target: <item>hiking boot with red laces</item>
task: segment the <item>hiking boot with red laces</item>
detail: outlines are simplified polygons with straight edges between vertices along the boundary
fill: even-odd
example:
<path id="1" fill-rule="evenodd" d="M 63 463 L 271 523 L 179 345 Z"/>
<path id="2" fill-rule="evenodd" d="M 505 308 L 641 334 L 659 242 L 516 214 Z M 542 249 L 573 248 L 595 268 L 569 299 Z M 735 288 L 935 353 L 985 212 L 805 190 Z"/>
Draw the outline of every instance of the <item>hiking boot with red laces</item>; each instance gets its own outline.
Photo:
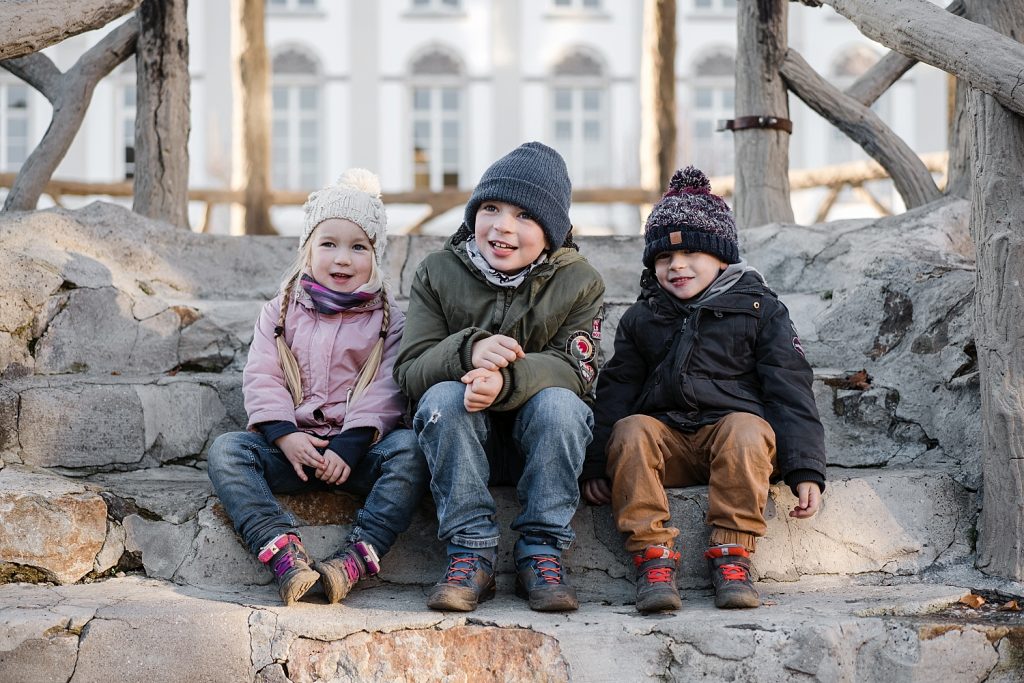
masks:
<path id="1" fill-rule="evenodd" d="M 749 553 L 743 546 L 734 544 L 714 545 L 703 554 L 708 559 L 715 592 L 714 605 L 719 608 L 755 608 L 760 606 L 759 596 L 750 578 L 750 568 Z"/>
<path id="2" fill-rule="evenodd" d="M 285 605 L 289 606 L 306 594 L 321 576 L 311 568 L 309 558 L 298 536 L 294 534 L 281 534 L 270 541 L 258 552 L 258 559 L 270 567 L 274 574 L 280 596 Z"/>
<path id="3" fill-rule="evenodd" d="M 517 542 L 514 550 L 517 572 L 515 590 L 516 596 L 528 600 L 531 609 L 544 612 L 570 611 L 578 609 L 579 603 L 575 589 L 569 584 L 558 551 L 543 539 L 523 536 Z"/>
<path id="4" fill-rule="evenodd" d="M 329 603 L 336 603 L 343 599 L 360 579 L 376 574 L 380 571 L 379 558 L 373 546 L 363 541 L 356 541 L 347 545 L 335 555 L 317 564 L 316 568 L 320 572 L 325 594 Z"/>
<path id="5" fill-rule="evenodd" d="M 675 575 L 681 555 L 665 546 L 649 546 L 641 553 L 633 555 L 633 562 L 637 570 L 636 593 L 636 609 L 641 612 L 655 612 L 681 609 L 681 601 L 675 581 Z"/>
<path id="6" fill-rule="evenodd" d="M 493 566 L 491 561 L 475 553 L 463 552 L 449 555 L 449 564 L 444 578 L 434 586 L 427 600 L 427 606 L 435 610 L 468 612 L 475 610 L 478 604 L 494 597 L 496 588 Z"/>

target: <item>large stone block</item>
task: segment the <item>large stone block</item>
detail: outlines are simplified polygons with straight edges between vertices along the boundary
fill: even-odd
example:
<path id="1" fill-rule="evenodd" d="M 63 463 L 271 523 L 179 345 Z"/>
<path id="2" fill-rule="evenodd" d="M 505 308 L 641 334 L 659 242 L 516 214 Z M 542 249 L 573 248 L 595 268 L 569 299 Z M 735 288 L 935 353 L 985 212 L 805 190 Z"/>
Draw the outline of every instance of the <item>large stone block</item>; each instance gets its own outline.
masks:
<path id="1" fill-rule="evenodd" d="M 4 581 L 34 579 L 40 579 L 63 583 L 74 583 L 94 569 L 94 564 L 107 536 L 106 504 L 99 495 L 79 484 L 58 476 L 45 473 L 7 467 L 0 471 L 0 571 Z"/>
<path id="2" fill-rule="evenodd" d="M 35 353 L 37 373 L 56 374 L 75 372 L 106 373 L 147 373 L 168 371 L 178 365 L 178 338 L 181 321 L 177 312 L 166 307 L 149 317 L 137 319 L 132 309 L 132 300 L 112 286 L 98 289 L 75 289 L 68 293 L 62 309 L 53 319 L 37 343 Z"/>

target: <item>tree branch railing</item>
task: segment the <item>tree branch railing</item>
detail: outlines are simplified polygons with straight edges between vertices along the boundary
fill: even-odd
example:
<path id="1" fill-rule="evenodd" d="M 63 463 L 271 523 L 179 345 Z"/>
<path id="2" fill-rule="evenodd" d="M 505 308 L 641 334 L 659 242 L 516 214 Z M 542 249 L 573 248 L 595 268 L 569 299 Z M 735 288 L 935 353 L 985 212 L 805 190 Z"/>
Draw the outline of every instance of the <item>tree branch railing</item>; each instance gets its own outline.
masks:
<path id="1" fill-rule="evenodd" d="M 829 190 L 816 213 L 815 222 L 824 222 L 844 188 L 851 188 L 860 199 L 884 215 L 892 215 L 892 209 L 876 198 L 865 187 L 866 183 L 889 179 L 887 172 L 879 163 L 872 161 L 859 161 L 810 169 L 789 171 L 789 184 L 794 191 L 824 188 Z M 439 192 L 417 191 L 384 193 L 383 199 L 386 204 L 409 205 L 425 205 L 428 211 L 407 229 L 407 234 L 418 234 L 426 224 L 448 211 L 466 203 L 471 193 L 467 191 L 448 190 Z M 48 196 L 60 207 L 65 196 L 130 198 L 134 195 L 132 181 L 112 182 L 89 182 L 52 179 L 42 188 L 42 193 Z M 639 188 L 585 188 L 573 190 L 572 201 L 576 204 L 607 204 L 648 205 L 657 201 L 662 193 Z M 214 208 L 219 205 L 242 205 L 245 194 L 240 190 L 209 188 L 189 189 L 188 200 L 204 204 L 203 219 L 195 230 L 208 233 Z M 303 191 L 272 190 L 267 200 L 270 206 L 302 206 L 309 195 Z M 939 175 L 941 185 L 948 157 L 944 151 L 920 156 L 920 162 L 928 171 Z M 735 190 L 735 176 L 720 176 L 709 179 L 715 192 L 724 197 L 732 197 Z M 12 173 L 0 173 L 0 188 L 10 188 L 18 175 Z"/>

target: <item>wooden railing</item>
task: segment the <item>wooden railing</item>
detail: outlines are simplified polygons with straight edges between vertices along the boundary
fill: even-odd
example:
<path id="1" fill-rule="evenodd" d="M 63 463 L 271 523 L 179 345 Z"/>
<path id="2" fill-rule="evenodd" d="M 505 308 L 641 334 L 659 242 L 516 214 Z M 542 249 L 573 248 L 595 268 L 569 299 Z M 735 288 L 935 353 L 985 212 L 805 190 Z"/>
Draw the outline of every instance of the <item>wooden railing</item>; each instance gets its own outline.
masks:
<path id="1" fill-rule="evenodd" d="M 893 210 L 871 194 L 864 185 L 868 182 L 889 179 L 881 165 L 873 161 L 860 161 L 805 170 L 794 170 L 789 173 L 790 187 L 792 191 L 825 188 L 829 189 L 817 212 L 815 222 L 823 222 L 843 190 L 849 186 L 862 200 L 883 215 L 891 215 Z M 449 190 L 441 192 L 415 191 L 384 193 L 383 198 L 386 204 L 425 205 L 429 211 L 406 230 L 410 234 L 419 233 L 425 224 L 444 213 L 468 202 L 470 191 Z M 133 196 L 133 184 L 129 181 L 103 183 L 52 179 L 46 185 L 43 192 L 60 207 L 65 196 L 101 196 L 127 198 Z M 587 188 L 574 190 L 572 197 L 574 203 L 622 204 L 645 205 L 657 202 L 661 192 L 634 188 Z M 200 232 L 208 232 L 213 209 L 219 205 L 241 204 L 243 196 L 241 190 L 199 188 L 189 189 L 189 200 L 205 204 L 202 222 L 195 229 Z M 271 206 L 302 206 L 309 194 L 303 191 L 271 191 Z M 939 184 L 944 184 L 948 152 L 921 155 L 921 161 L 929 171 L 940 175 Z M 735 186 L 734 176 L 719 176 L 710 179 L 713 190 L 722 196 L 732 197 Z M 16 177 L 15 173 L 0 173 L 0 188 L 10 188 Z"/>

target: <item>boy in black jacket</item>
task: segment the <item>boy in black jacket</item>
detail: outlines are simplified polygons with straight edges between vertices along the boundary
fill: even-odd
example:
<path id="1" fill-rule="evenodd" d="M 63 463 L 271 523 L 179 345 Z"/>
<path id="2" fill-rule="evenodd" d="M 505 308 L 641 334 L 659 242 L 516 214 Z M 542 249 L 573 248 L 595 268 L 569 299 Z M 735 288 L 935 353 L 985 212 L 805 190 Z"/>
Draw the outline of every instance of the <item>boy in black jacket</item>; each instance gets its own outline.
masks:
<path id="1" fill-rule="evenodd" d="M 766 528 L 764 513 L 770 481 L 781 476 L 800 500 L 789 515 L 806 519 L 816 514 L 825 482 L 824 435 L 812 393 L 812 373 L 787 310 L 756 271 L 739 258 L 734 217 L 724 201 L 710 192 L 710 183 L 702 172 L 692 166 L 676 172 L 665 195 L 654 207 L 646 223 L 641 296 L 624 314 L 617 329 L 614 354 L 599 376 L 594 433 L 581 478 L 584 499 L 593 504 L 611 503 L 616 523 L 637 568 L 637 609 L 642 612 L 678 609 L 681 605 L 675 579 L 680 553 L 672 547 L 679 530 L 666 525 L 671 518 L 664 488 L 709 484 L 707 522 L 711 528 L 708 558 L 717 608 L 757 607 L 761 603 L 749 575 L 749 557 Z"/>

